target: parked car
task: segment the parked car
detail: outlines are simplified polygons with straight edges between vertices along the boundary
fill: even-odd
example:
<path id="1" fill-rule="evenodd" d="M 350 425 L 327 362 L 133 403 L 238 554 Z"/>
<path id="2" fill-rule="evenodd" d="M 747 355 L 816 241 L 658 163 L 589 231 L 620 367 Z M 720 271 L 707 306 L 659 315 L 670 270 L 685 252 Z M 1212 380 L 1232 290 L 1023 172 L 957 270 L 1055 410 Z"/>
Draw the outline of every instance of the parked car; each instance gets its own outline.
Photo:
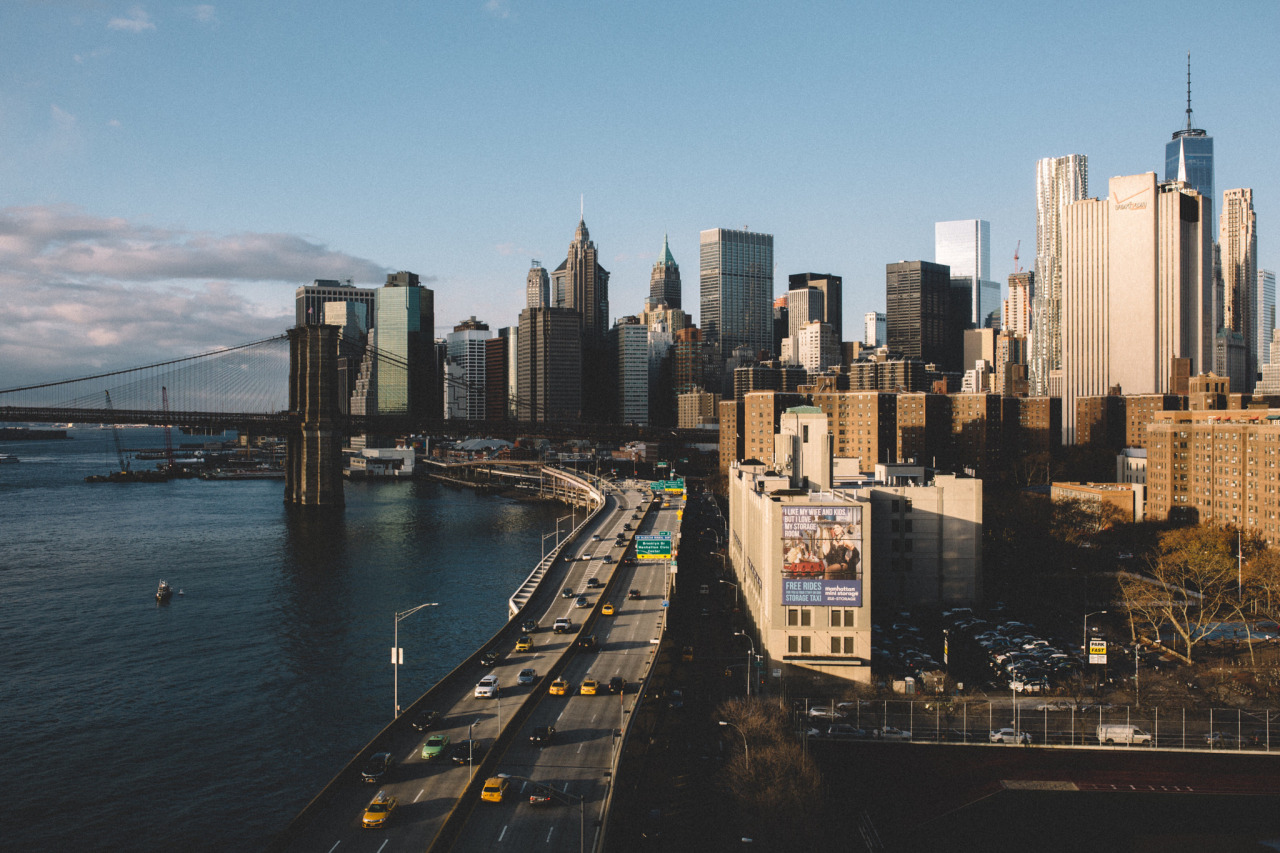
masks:
<path id="1" fill-rule="evenodd" d="M 839 710 L 831 706 L 823 706 L 813 706 L 808 709 L 808 716 L 812 719 L 843 719 L 846 715 Z"/>
<path id="2" fill-rule="evenodd" d="M 412 724 L 413 728 L 419 731 L 427 731 L 438 723 L 441 718 L 440 712 L 435 710 L 424 710 L 417 715 Z"/>
<path id="3" fill-rule="evenodd" d="M 874 736 L 883 740 L 893 740 L 902 741 L 911 740 L 911 733 L 891 726 L 887 726 L 874 731 Z"/>
<path id="4" fill-rule="evenodd" d="M 989 732 L 989 743 L 1012 744 L 1030 744 L 1032 739 L 1029 733 L 1018 731 L 1012 728 L 1007 727 Z"/>
<path id="5" fill-rule="evenodd" d="M 556 730 L 552 725 L 535 726 L 530 737 L 530 742 L 535 744 L 540 748 L 550 744 L 554 737 Z"/>
<path id="6" fill-rule="evenodd" d="M 1096 737 L 1100 744 L 1134 744 L 1151 743 L 1152 739 L 1151 734 L 1135 726 L 1127 724 L 1100 724 L 1096 730 Z"/>
<path id="7" fill-rule="evenodd" d="M 380 783 L 389 775 L 394 759 L 390 752 L 380 752 L 371 755 L 364 765 L 361 774 L 362 780 L 367 783 Z"/>
<path id="8" fill-rule="evenodd" d="M 1212 749 L 1216 748 L 1221 749 L 1238 749 L 1241 744 L 1240 738 L 1233 732 L 1212 731 L 1205 735 L 1206 744 Z"/>

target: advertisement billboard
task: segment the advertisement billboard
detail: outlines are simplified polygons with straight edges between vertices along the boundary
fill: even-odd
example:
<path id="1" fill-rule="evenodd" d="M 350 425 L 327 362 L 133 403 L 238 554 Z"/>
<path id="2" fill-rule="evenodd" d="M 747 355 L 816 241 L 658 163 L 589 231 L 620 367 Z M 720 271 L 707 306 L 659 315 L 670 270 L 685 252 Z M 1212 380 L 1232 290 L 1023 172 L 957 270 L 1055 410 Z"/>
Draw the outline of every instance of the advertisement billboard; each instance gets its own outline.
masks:
<path id="1" fill-rule="evenodd" d="M 862 569 L 863 539 L 862 506 L 840 506 L 783 506 L 782 511 L 783 543 L 782 590 L 783 604 L 806 604 L 819 606 L 862 607 Z"/>
<path id="2" fill-rule="evenodd" d="M 670 559 L 672 555 L 673 539 L 671 532 L 665 532 L 657 535 L 638 535 L 634 538 L 636 558 L 641 559 Z"/>

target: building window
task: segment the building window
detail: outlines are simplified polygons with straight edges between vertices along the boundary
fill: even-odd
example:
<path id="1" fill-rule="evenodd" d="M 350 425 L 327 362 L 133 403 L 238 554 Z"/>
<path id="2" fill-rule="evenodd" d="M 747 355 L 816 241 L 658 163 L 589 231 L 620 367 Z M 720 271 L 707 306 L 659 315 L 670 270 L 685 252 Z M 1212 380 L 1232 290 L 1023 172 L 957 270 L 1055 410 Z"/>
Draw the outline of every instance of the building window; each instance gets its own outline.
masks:
<path id="1" fill-rule="evenodd" d="M 809 608 L 802 608 L 800 611 L 800 627 L 809 627 L 812 623 L 812 610 Z"/>
<path id="2" fill-rule="evenodd" d="M 798 626 L 799 622 L 799 608 L 788 608 L 787 613 L 787 626 L 791 627 Z"/>
<path id="3" fill-rule="evenodd" d="M 807 636 L 800 636 L 788 635 L 787 640 L 788 652 L 792 654 L 811 654 L 811 637 Z"/>
<path id="4" fill-rule="evenodd" d="M 855 637 L 850 636 L 843 637 L 844 654 L 851 655 L 855 654 Z"/>
<path id="5" fill-rule="evenodd" d="M 831 654 L 842 654 L 842 638 L 834 635 L 831 639 Z"/>

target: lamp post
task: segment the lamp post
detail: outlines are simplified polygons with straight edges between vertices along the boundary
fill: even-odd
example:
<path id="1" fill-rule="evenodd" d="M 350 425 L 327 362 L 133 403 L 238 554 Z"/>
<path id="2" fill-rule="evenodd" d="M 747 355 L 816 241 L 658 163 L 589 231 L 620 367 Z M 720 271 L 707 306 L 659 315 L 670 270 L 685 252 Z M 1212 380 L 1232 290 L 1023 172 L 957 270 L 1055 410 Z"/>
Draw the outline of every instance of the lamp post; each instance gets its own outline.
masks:
<path id="1" fill-rule="evenodd" d="M 394 718 L 400 716 L 400 707 L 398 701 L 398 667 L 403 661 L 403 649 L 398 646 L 398 625 L 401 620 L 427 607 L 439 606 L 437 602 L 430 602 L 394 614 L 394 623 L 392 657 L 394 676 Z"/>
<path id="2" fill-rule="evenodd" d="M 750 646 L 746 663 L 747 693 L 748 699 L 751 695 L 751 691 L 752 675 L 751 671 L 752 667 L 752 661 L 755 655 L 753 639 L 743 631 L 737 631 L 733 634 L 748 639 Z"/>
<path id="3" fill-rule="evenodd" d="M 734 728 L 744 738 L 744 754 L 747 765 L 750 769 L 749 744 L 745 734 L 740 727 L 730 722 L 722 720 L 718 722 L 720 726 L 726 726 Z"/>
<path id="4" fill-rule="evenodd" d="M 1082 637 L 1082 653 L 1085 657 L 1085 662 L 1088 663 L 1088 646 L 1087 621 L 1090 616 L 1106 614 L 1108 610 L 1101 610 L 1084 614 L 1083 620 Z"/>
<path id="5" fill-rule="evenodd" d="M 720 579 L 718 583 L 727 584 L 735 588 L 735 607 L 739 609 L 741 604 L 740 597 L 740 588 L 738 584 L 728 580 Z"/>

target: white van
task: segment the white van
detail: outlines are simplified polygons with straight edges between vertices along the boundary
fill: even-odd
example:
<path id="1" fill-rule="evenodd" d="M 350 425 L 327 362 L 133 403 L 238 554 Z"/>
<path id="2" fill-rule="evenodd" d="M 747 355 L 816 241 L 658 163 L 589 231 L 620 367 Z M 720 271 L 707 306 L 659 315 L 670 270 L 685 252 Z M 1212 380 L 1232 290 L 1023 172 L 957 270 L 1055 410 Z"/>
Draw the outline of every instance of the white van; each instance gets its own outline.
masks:
<path id="1" fill-rule="evenodd" d="M 1151 743 L 1152 739 L 1151 734 L 1133 725 L 1121 724 L 1102 724 L 1097 727 L 1096 735 L 1100 744 L 1134 744 Z"/>

